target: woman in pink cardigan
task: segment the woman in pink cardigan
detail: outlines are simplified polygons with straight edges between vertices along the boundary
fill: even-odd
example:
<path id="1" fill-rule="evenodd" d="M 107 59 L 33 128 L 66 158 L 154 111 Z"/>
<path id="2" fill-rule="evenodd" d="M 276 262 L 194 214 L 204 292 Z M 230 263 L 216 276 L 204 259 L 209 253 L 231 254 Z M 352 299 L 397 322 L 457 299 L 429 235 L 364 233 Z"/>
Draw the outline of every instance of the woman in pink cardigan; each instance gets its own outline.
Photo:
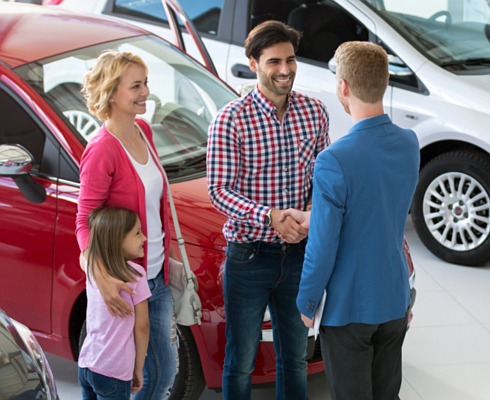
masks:
<path id="1" fill-rule="evenodd" d="M 76 223 L 76 235 L 82 254 L 86 252 L 89 242 L 88 216 L 93 209 L 102 205 L 128 208 L 136 212 L 140 219 L 143 233 L 148 239 L 144 245 L 144 258 L 135 261 L 144 266 L 152 295 L 149 299 L 150 341 L 144 368 L 144 388 L 134 396 L 135 400 L 163 399 L 172 386 L 177 370 L 177 342 L 175 318 L 173 312 L 173 303 L 168 285 L 168 258 L 173 255 L 170 246 L 170 234 L 164 171 L 158 159 L 152 155 L 157 154 L 149 124 L 135 116 L 146 113 L 146 100 L 149 94 L 147 82 L 147 67 L 140 57 L 128 52 L 116 52 L 108 50 L 100 55 L 95 66 L 86 74 L 83 91 L 90 112 L 105 123 L 87 145 L 80 166 L 80 193 Z M 110 313 L 114 316 L 123 318 L 132 312 L 129 306 L 120 295 L 120 291 L 125 290 L 131 293 L 132 289 L 125 283 L 109 276 L 102 266 L 96 266 L 94 278 Z"/>

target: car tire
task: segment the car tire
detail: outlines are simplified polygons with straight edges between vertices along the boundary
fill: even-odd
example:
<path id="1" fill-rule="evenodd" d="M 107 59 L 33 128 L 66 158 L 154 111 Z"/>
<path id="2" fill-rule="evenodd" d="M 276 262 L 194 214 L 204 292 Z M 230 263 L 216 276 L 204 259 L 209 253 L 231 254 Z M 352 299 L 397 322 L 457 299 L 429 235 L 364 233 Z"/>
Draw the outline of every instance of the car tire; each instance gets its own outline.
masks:
<path id="1" fill-rule="evenodd" d="M 480 266 L 490 259 L 490 159 L 484 153 L 469 150 L 465 151 L 454 151 L 442 154 L 438 156 L 426 164 L 421 171 L 411 210 L 414 227 L 424 245 L 435 255 L 447 262 L 470 266 Z"/>
<path id="2" fill-rule="evenodd" d="M 179 345 L 178 353 L 179 355 L 179 361 L 178 372 L 175 379 L 174 384 L 169 395 L 168 400 L 198 400 L 200 397 L 205 387 L 205 382 L 198 352 L 190 329 L 179 325 L 178 327 Z M 84 321 L 81 330 L 78 345 L 79 354 L 86 336 L 86 322 Z"/>
<path id="3" fill-rule="evenodd" d="M 205 387 L 205 382 L 200 361 L 199 353 L 192 334 L 190 328 L 178 325 L 179 345 L 179 363 L 178 372 L 175 379 L 174 384 L 168 400 L 198 400 L 200 397 Z"/>
<path id="4" fill-rule="evenodd" d="M 96 118 L 88 112 L 83 96 L 80 93 L 80 85 L 73 83 L 67 83 L 56 87 L 49 91 L 48 95 L 59 109 L 69 121 L 74 126 L 84 139 L 88 141 L 93 134 L 97 131 L 101 124 Z"/>

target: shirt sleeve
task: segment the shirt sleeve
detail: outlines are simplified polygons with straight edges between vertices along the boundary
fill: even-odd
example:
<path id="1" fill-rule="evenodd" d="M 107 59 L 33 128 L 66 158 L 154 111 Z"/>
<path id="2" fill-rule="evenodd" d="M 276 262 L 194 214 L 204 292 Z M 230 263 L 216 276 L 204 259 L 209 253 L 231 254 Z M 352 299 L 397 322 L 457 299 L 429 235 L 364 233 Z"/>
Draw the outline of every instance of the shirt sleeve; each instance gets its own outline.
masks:
<path id="1" fill-rule="evenodd" d="M 307 317 L 312 318 L 321 299 L 324 290 L 327 286 L 334 269 L 343 218 L 345 209 L 346 195 L 346 185 L 341 167 L 337 159 L 327 151 L 318 156 L 314 172 L 313 195 L 313 203 L 308 238 L 299 291 L 297 298 L 297 304 L 299 311 Z"/>
<path id="2" fill-rule="evenodd" d="M 237 221 L 244 221 L 248 222 L 254 226 L 262 226 L 269 207 L 261 205 L 242 195 L 235 191 L 235 187 L 241 167 L 240 156 L 240 142 L 239 133 L 234 120 L 234 115 L 225 108 L 217 116 L 210 126 L 209 131 L 207 158 L 208 191 L 211 202 L 216 209 L 230 218 Z"/>
<path id="3" fill-rule="evenodd" d="M 320 102 L 320 125 L 319 136 L 316 144 L 315 155 L 317 156 L 326 148 L 330 145 L 329 128 L 329 115 L 326 106 Z M 316 161 L 317 160 L 313 160 L 313 168 Z M 314 168 L 311 169 L 314 171 Z"/>
<path id="4" fill-rule="evenodd" d="M 104 142 L 98 141 L 97 143 L 89 144 L 86 148 L 82 157 L 80 168 L 80 192 L 76 220 L 76 234 L 80 249 L 82 252 L 88 247 L 90 235 L 89 231 L 88 220 L 91 211 L 95 208 L 105 203 L 107 199 L 113 176 L 114 168 L 112 160 L 111 152 L 104 146 Z"/>

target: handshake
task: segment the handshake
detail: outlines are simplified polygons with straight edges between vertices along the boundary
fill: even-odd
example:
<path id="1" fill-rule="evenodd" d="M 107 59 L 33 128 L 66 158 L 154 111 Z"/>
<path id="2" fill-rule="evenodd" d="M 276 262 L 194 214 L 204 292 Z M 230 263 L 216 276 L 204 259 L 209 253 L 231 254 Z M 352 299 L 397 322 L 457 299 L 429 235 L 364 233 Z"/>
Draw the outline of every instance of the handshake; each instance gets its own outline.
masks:
<path id="1" fill-rule="evenodd" d="M 271 225 L 276 231 L 281 238 L 283 240 L 289 243 L 297 243 L 304 239 L 307 236 L 310 223 L 310 207 L 306 212 L 291 208 L 286 210 L 277 210 L 273 209 L 271 213 Z"/>

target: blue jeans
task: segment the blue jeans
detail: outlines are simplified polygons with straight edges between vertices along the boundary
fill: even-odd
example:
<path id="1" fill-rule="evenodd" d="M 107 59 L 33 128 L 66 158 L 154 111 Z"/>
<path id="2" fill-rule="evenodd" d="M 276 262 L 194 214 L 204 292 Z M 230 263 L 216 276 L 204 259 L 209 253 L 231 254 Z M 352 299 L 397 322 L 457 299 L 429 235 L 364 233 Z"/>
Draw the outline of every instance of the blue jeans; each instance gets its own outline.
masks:
<path id="1" fill-rule="evenodd" d="M 276 399 L 284 399 L 301 400 L 306 398 L 306 386 L 307 368 L 306 364 L 307 338 L 308 330 L 303 323 L 296 305 L 296 299 L 301 276 L 304 253 L 304 243 L 293 245 L 258 242 L 250 243 L 233 243 L 228 243 L 224 280 L 224 293 L 226 316 L 226 341 L 223 381 L 223 398 L 231 400 L 247 400 L 251 398 L 251 375 L 253 371 L 259 342 L 261 338 L 261 329 L 265 310 L 268 305 L 272 321 L 274 344 L 276 355 Z"/>
<path id="2" fill-rule="evenodd" d="M 82 389 L 82 400 L 130 400 L 131 394 L 131 381 L 124 381 L 114 378 L 109 377 L 93 372 L 86 368 L 78 368 L 78 375 L 79 383 Z"/>
<path id="3" fill-rule="evenodd" d="M 144 367 L 144 382 L 142 390 L 134 395 L 134 400 L 158 400 L 165 399 L 174 381 L 177 371 L 177 336 L 175 320 L 173 312 L 173 301 L 168 286 L 166 286 L 163 280 L 162 273 L 159 273 L 157 277 L 148 281 L 152 295 L 148 300 L 150 328 L 150 336 L 148 349 Z"/>

